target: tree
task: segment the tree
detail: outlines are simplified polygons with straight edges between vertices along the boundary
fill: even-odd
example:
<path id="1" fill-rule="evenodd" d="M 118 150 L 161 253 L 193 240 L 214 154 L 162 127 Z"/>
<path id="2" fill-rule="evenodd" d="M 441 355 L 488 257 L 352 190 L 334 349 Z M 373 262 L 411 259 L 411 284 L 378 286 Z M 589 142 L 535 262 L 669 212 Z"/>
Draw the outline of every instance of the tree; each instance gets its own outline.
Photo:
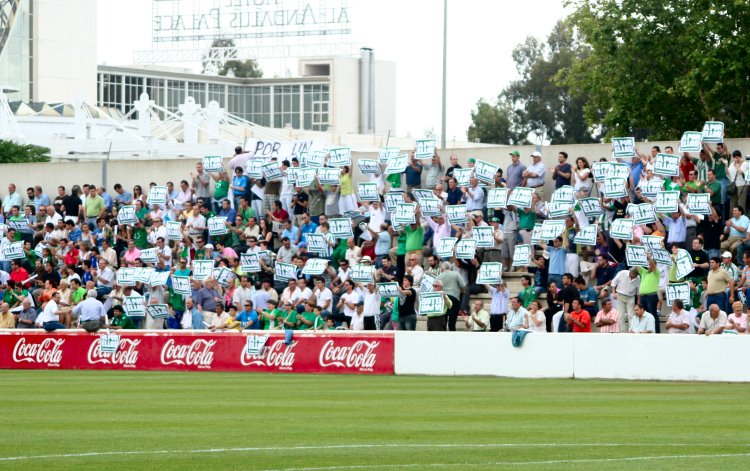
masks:
<path id="1" fill-rule="evenodd" d="M 215 74 L 222 70 L 226 62 L 219 58 L 222 56 L 218 53 L 218 49 L 230 48 L 234 48 L 235 44 L 233 39 L 217 38 L 212 41 L 212 43 L 208 51 L 204 54 L 202 62 L 202 74 Z"/>
<path id="2" fill-rule="evenodd" d="M 238 60 L 230 60 L 226 61 L 218 74 L 225 77 L 231 70 L 234 77 L 247 78 L 260 78 L 264 75 L 256 60 L 252 59 L 242 61 Z"/>
<path id="3" fill-rule="evenodd" d="M 750 6 L 746 1 L 708 0 L 693 1 L 689 0 L 572 0 L 567 3 L 574 8 L 571 20 L 591 49 L 588 55 L 574 62 L 560 74 L 561 82 L 570 88 L 576 96 L 587 98 L 584 113 L 589 125 L 603 124 L 610 136 L 628 136 L 640 129 L 652 140 L 679 138 L 684 131 L 702 129 L 704 120 L 724 121 L 726 136 L 747 136 L 750 132 L 748 113 L 750 90 L 747 85 L 750 74 Z"/>
<path id="4" fill-rule="evenodd" d="M 482 99 L 477 102 L 477 109 L 471 112 L 472 123 L 468 129 L 467 136 L 470 141 L 478 141 L 483 143 L 500 144 L 522 144 L 526 143 L 525 137 L 528 133 L 520 132 L 515 128 L 513 120 L 513 113 L 507 103 L 499 100 L 493 105 Z"/>
<path id="5" fill-rule="evenodd" d="M 574 97 L 567 86 L 556 79 L 560 72 L 588 54 L 588 48 L 583 45 L 568 21 L 559 21 L 549 35 L 546 43 L 541 43 L 535 38 L 529 37 L 515 48 L 512 54 L 520 79 L 512 82 L 501 94 L 513 106 L 514 118 L 517 127 L 548 141 L 552 144 L 587 143 L 598 142 L 598 136 L 593 136 L 593 131 L 585 122 L 583 111 L 587 98 L 585 92 Z"/>
<path id="6" fill-rule="evenodd" d="M 39 162 L 50 162 L 49 154 L 50 149 L 43 147 L 32 145 L 22 145 L 6 140 L 0 140 L 0 163 L 16 163 Z"/>

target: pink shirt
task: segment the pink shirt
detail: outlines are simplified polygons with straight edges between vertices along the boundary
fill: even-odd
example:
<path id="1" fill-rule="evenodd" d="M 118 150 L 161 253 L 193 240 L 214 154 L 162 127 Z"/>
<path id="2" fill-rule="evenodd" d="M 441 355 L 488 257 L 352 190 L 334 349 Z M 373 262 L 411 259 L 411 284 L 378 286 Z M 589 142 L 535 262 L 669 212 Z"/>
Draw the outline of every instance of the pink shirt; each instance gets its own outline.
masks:
<path id="1" fill-rule="evenodd" d="M 599 333 L 619 333 L 619 314 L 617 310 L 613 308 L 606 314 L 602 309 L 598 312 L 595 319 L 595 323 L 600 321 L 604 319 L 609 319 L 614 320 L 614 324 L 606 325 L 599 327 Z"/>
<path id="2" fill-rule="evenodd" d="M 748 320 L 746 314 L 740 314 L 740 316 L 737 316 L 733 313 L 728 315 L 727 320 L 726 328 L 731 329 L 735 328 L 729 322 L 730 319 L 734 321 L 735 326 L 738 326 L 743 328 L 747 331 L 748 324 Z"/>
<path id="3" fill-rule="evenodd" d="M 135 264 L 135 260 L 140 257 L 141 253 L 139 249 L 137 248 L 132 249 L 134 250 L 129 250 L 125 252 L 124 257 L 123 257 L 129 267 L 133 267 Z"/>

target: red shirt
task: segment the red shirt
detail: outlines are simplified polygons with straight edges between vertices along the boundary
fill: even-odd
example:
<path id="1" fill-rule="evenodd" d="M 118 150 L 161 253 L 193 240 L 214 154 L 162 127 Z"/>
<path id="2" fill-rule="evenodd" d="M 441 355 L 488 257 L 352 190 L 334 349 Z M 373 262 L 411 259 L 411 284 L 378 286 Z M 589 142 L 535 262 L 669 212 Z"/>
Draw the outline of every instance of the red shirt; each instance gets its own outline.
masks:
<path id="1" fill-rule="evenodd" d="M 571 317 L 577 321 L 583 323 L 585 327 L 579 327 L 576 323 L 571 322 L 573 332 L 591 332 L 591 320 L 590 316 L 588 312 L 584 310 L 577 311 L 570 312 Z"/>
<path id="2" fill-rule="evenodd" d="M 74 247 L 65 255 L 64 259 L 64 263 L 67 265 L 78 265 L 79 260 L 79 251 L 78 249 Z"/>
<path id="3" fill-rule="evenodd" d="M 23 267 L 19 267 L 19 268 L 12 270 L 10 274 L 10 279 L 17 283 L 20 286 L 21 282 L 29 278 L 29 274 Z M 30 285 L 28 282 L 26 286 Z"/>

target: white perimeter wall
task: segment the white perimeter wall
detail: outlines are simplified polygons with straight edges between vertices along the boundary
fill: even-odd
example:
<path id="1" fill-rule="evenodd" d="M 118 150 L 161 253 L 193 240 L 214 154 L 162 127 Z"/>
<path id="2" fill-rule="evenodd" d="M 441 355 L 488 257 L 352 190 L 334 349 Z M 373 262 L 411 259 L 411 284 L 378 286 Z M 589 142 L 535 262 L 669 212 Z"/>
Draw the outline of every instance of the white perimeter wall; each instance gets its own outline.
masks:
<path id="1" fill-rule="evenodd" d="M 510 333 L 432 332 L 397 332 L 395 344 L 395 374 L 454 375 L 485 375 L 524 378 L 558 378 L 709 381 L 728 382 L 750 382 L 750 371 L 745 360 L 750 352 L 750 336 L 726 335 L 716 336 L 678 335 L 584 334 L 528 334 L 521 348 L 512 347 Z"/>

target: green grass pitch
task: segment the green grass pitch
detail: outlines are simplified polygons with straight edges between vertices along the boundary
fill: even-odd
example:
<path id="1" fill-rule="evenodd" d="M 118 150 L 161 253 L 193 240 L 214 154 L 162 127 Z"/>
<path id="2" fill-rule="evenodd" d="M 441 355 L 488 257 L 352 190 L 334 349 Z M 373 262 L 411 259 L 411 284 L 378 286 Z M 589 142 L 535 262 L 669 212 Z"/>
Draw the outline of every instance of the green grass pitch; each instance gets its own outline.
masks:
<path id="1" fill-rule="evenodd" d="M 179 469 L 328 470 L 351 469 L 641 469 L 750 469 L 750 407 L 745 384 L 674 383 L 561 380 L 523 380 L 479 377 L 333 376 L 262 374 L 59 371 L 5 371 L 0 371 L 0 385 L 5 400 L 0 425 L 0 469 L 151 470 Z"/>

